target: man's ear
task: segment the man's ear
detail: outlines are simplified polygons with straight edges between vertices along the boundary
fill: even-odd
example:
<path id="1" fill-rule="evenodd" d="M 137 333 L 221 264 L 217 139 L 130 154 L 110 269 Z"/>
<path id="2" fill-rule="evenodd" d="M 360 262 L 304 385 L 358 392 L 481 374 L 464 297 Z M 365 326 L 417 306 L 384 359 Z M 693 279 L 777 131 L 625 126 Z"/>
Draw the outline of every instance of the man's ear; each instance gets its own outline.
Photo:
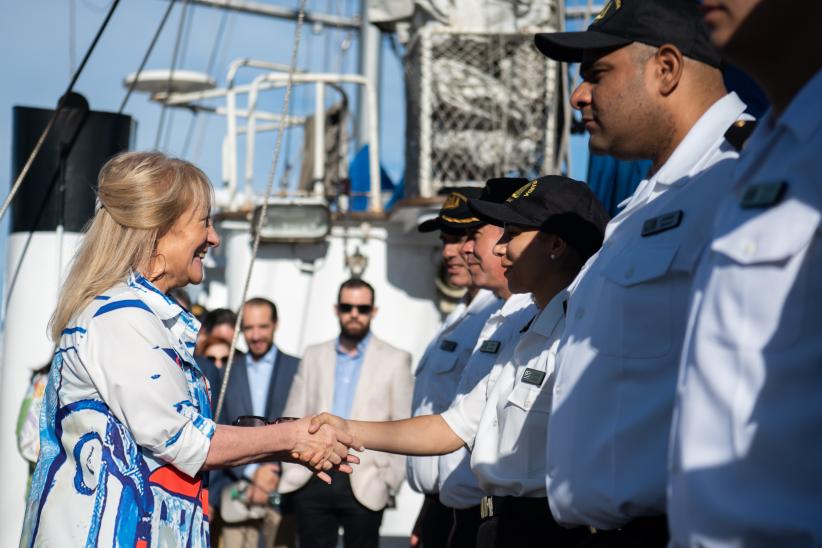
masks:
<path id="1" fill-rule="evenodd" d="M 664 96 L 668 96 L 675 91 L 681 79 L 685 61 L 681 51 L 673 45 L 666 44 L 659 47 L 654 57 L 653 61 L 655 64 L 655 74 L 659 93 Z"/>
<path id="2" fill-rule="evenodd" d="M 373 306 L 371 314 L 371 318 L 373 319 L 377 314 L 379 309 L 375 306 Z"/>

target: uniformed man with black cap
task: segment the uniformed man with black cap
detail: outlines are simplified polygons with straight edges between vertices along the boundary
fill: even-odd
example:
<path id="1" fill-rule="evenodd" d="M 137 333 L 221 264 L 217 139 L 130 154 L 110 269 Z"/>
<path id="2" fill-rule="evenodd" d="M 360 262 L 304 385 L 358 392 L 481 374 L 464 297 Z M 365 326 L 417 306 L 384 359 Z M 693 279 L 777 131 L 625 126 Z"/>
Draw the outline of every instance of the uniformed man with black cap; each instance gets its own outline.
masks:
<path id="1" fill-rule="evenodd" d="M 482 195 L 481 187 L 452 188 L 437 216 L 420 224 L 417 230 L 424 232 L 439 231 L 442 244 L 442 256 L 448 282 L 453 286 L 466 288 L 466 295 L 447 318 L 426 349 L 415 370 L 415 386 L 412 403 L 412 416 L 437 414 L 448 408 L 456 392 L 457 385 L 483 326 L 491 314 L 499 309 L 503 301 L 489 289 L 474 283 L 462 247 L 467 240 L 467 231 L 485 224 L 468 209 L 467 200 Z M 453 511 L 439 502 L 439 456 L 409 457 L 407 461 L 407 478 L 412 489 L 425 495 L 425 500 L 414 528 L 412 545 L 420 544 L 425 548 L 445 547 L 453 522 Z"/>
<path id="2" fill-rule="evenodd" d="M 546 499 L 544 447 L 552 393 L 555 351 L 565 319 L 566 285 L 573 279 L 581 266 L 601 243 L 607 214 L 587 185 L 559 176 L 546 176 L 528 183 L 518 190 L 504 203 L 468 201 L 481 217 L 506 226 L 504 234 L 494 251 L 501 258 L 511 292 L 531 292 L 538 314 L 524 325 L 517 343 L 501 349 L 498 370 L 486 376 L 448 410 L 440 415 L 420 416 L 402 421 L 376 422 L 345 421 L 325 413 L 313 418 L 311 429 L 328 422 L 351 432 L 365 447 L 394 453 L 424 455 L 450 453 L 464 444 L 471 448 L 471 468 L 487 496 L 482 505 L 483 522 L 477 537 L 477 546 L 484 547 L 568 546 L 576 543 L 584 531 L 564 529 L 553 522 Z"/>
<path id="3" fill-rule="evenodd" d="M 651 158 L 651 172 L 607 227 L 603 247 L 569 288 L 568 320 L 558 353 L 558 368 L 547 449 L 547 484 L 552 513 L 561 524 L 589 526 L 592 544 L 606 546 L 664 546 L 667 540 L 665 508 L 668 444 L 679 358 L 687 319 L 687 304 L 694 266 L 709 239 L 710 227 L 720 197 L 728 190 L 727 178 L 704 178 L 705 170 L 728 172 L 739 152 L 725 136 L 735 134 L 746 107 L 734 93 L 726 94 L 720 70 L 720 55 L 710 43 L 696 2 L 692 0 L 609 0 L 586 32 L 537 34 L 536 45 L 547 56 L 565 62 L 580 62 L 583 81 L 571 95 L 571 105 L 582 113 L 592 153 L 607 153 L 623 159 Z"/>

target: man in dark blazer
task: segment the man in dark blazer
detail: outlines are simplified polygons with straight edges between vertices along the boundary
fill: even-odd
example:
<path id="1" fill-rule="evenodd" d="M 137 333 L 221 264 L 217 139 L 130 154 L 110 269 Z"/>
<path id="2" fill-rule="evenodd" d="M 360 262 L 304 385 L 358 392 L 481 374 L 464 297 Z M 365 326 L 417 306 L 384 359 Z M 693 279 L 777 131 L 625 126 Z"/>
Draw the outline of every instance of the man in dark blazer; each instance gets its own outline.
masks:
<path id="1" fill-rule="evenodd" d="M 230 424 L 240 416 L 258 416 L 271 420 L 281 416 L 299 365 L 299 359 L 280 351 L 273 342 L 278 319 L 276 305 L 265 298 L 252 298 L 243 306 L 242 329 L 248 348 L 248 354 L 237 358 L 232 368 L 226 391 L 225 400 L 218 423 Z M 249 548 L 281 546 L 293 546 L 291 529 L 287 523 L 281 523 L 282 517 L 277 506 L 280 463 L 263 463 L 241 466 L 212 472 L 210 478 L 210 504 L 215 510 L 212 515 L 221 515 L 221 531 L 224 548 Z M 220 389 L 219 382 L 212 389 L 214 408 Z"/>

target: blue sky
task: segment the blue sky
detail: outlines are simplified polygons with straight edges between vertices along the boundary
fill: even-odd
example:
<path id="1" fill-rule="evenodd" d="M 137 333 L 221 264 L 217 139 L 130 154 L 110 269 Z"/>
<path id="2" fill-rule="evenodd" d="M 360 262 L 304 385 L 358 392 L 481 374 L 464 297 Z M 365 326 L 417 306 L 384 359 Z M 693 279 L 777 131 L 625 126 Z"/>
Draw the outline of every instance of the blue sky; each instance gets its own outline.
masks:
<path id="1" fill-rule="evenodd" d="M 19 105 L 52 108 L 67 85 L 72 61 L 78 64 L 106 13 L 111 0 L 74 0 L 74 44 L 70 45 L 70 0 L 0 0 L 3 16 L 0 25 L 0 70 L 4 80 L 0 88 L 0 172 L 8 182 L 2 185 L 4 197 L 11 183 L 12 106 Z M 116 111 L 124 96 L 123 77 L 136 70 L 167 5 L 164 0 L 123 0 L 74 90 L 86 96 L 93 110 Z M 228 18 L 212 75 L 220 85 L 225 83 L 225 73 L 231 60 L 243 56 L 288 63 L 293 41 L 293 23 L 235 13 Z M 381 162 L 395 181 L 403 170 L 404 92 L 401 61 L 384 40 L 382 62 L 380 129 Z M 206 116 L 195 124 L 187 150 L 185 144 L 193 117 L 185 110 L 166 115 L 166 127 L 159 148 L 173 155 L 183 155 L 202 167 L 217 186 L 220 181 L 220 144 L 224 131 L 224 119 Z M 354 72 L 357 68 L 356 40 L 347 54 L 339 51 L 346 31 L 328 27 L 321 29 L 306 25 L 298 62 L 300 68 L 321 72 L 341 66 L 343 71 Z M 203 7 L 190 7 L 190 25 L 177 68 L 202 71 L 206 70 L 223 12 Z M 142 94 L 134 94 L 125 111 L 137 120 L 136 149 L 154 149 L 161 108 Z M 178 1 L 146 68 L 169 68 L 183 2 Z M 355 13 L 359 2 L 352 0 L 308 0 L 309 10 L 346 14 Z M 583 138 L 573 138 L 574 177 L 584 178 L 587 155 Z M 293 95 L 294 113 L 313 111 L 313 92 L 297 90 Z M 255 187 L 262 189 L 271 164 L 271 155 L 257 157 Z M 280 111 L 282 94 L 271 93 L 264 99 L 271 110 Z M 5 263 L 6 223 L 5 219 L 0 236 L 0 262 Z M 261 139 L 262 150 L 273 151 L 274 137 L 273 133 Z M 294 137 L 287 152 L 297 159 L 301 139 Z M 267 0 L 295 8 L 296 0 Z"/>

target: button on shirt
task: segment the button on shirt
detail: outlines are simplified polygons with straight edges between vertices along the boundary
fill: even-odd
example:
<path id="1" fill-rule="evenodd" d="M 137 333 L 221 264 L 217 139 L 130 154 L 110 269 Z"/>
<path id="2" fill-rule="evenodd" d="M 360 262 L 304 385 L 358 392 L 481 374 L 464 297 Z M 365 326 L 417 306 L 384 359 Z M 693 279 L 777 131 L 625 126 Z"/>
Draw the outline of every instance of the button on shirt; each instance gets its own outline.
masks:
<path id="1" fill-rule="evenodd" d="M 454 404 L 468 395 L 474 387 L 493 374 L 492 370 L 501 368 L 505 363 L 500 361 L 506 349 L 515 345 L 520 337 L 522 328 L 540 312 L 533 303 L 531 294 L 515 294 L 510 297 L 501 308 L 493 313 L 483 327 L 476 344 L 461 377 L 454 400 Z M 439 457 L 439 485 L 440 501 L 448 507 L 463 509 L 479 504 L 484 494 L 470 468 L 471 455 L 464 447 L 455 452 Z"/>
<path id="2" fill-rule="evenodd" d="M 568 293 L 564 290 L 555 296 L 531 323 L 527 331 L 521 335 L 516 345 L 510 345 L 500 358 L 506 364 L 500 368 L 498 375 L 489 375 L 441 416 L 471 450 L 471 467 L 484 493 L 498 496 L 545 497 L 545 439 L 550 411 L 556 348 L 564 325 L 564 305 Z"/>
<path id="3" fill-rule="evenodd" d="M 822 213 L 822 107 L 822 71 L 803 87 L 778 120 L 769 114 L 758 124 L 733 172 L 734 190 L 723 199 L 713 226 L 713 239 L 696 272 L 691 305 L 691 317 L 683 355 L 672 438 L 669 513 L 673 545 L 717 547 L 822 546 L 822 289 L 822 239 L 819 232 Z M 742 201 L 760 186 L 785 182 L 782 199 L 761 201 L 756 207 L 742 207 Z"/>
<path id="4" fill-rule="evenodd" d="M 343 349 L 338 339 L 336 346 L 336 357 L 332 407 L 331 413 L 344 419 L 349 419 L 366 349 L 371 337 L 369 332 L 356 346 L 356 352 L 352 355 Z"/>
<path id="5" fill-rule="evenodd" d="M 730 189 L 728 179 L 703 177 L 704 170 L 729 173 L 737 154 L 723 135 L 746 107 L 733 93 L 717 101 L 698 121 L 661 169 L 637 191 L 645 196 L 635 199 L 607 225 L 604 246 L 589 260 L 571 287 L 567 313 L 569 318 L 560 345 L 550 432 L 547 447 L 548 473 L 546 480 L 552 512 L 557 521 L 569 525 L 588 525 L 604 529 L 618 528 L 636 517 L 664 514 L 667 452 L 679 357 L 687 320 L 686 312 L 693 269 L 710 236 L 710 223 L 721 196 Z"/>
<path id="6" fill-rule="evenodd" d="M 504 302 L 488 290 L 479 290 L 468 305 L 463 308 L 461 315 L 455 318 L 448 317 L 445 325 L 428 346 L 416 369 L 412 408 L 413 416 L 438 414 L 446 410 L 452 402 L 465 366 L 472 352 L 482 329 L 491 314 L 499 310 Z M 408 457 L 407 462 L 407 478 L 411 487 L 418 492 L 433 494 L 438 493 L 438 463 L 441 457 Z"/>

